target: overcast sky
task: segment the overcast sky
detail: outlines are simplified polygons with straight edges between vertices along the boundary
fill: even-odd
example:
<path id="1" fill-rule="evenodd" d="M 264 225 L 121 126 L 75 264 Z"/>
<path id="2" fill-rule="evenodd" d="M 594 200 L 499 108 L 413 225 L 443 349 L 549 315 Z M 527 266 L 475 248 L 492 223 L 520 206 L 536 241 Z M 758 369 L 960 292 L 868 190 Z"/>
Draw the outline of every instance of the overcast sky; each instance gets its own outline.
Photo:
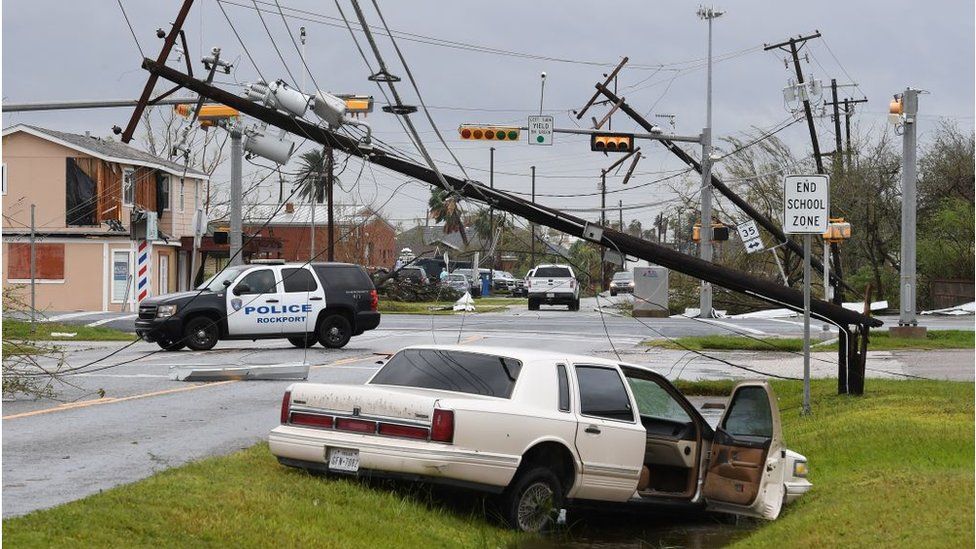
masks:
<path id="1" fill-rule="evenodd" d="M 525 117 L 538 111 L 541 70 L 547 73 L 544 112 L 554 116 L 557 127 L 577 127 L 568 110 L 580 107 L 593 92 L 593 84 L 623 55 L 632 61 L 619 78 L 620 96 L 670 131 L 667 120 L 653 115 L 674 113 L 676 134 L 697 134 L 704 125 L 706 24 L 696 16 L 697 2 L 621 0 L 610 2 L 545 1 L 443 2 L 416 1 L 379 3 L 391 29 L 460 44 L 456 47 L 429 44 L 430 38 L 397 40 L 437 124 L 473 179 L 487 181 L 488 143 L 459 140 L 456 127 L 464 122 L 525 123 Z M 861 130 L 892 131 L 884 124 L 890 95 L 910 86 L 929 91 L 920 101 L 922 139 L 946 116 L 968 131 L 974 124 L 974 6 L 972 0 L 946 1 L 775 2 L 751 0 L 715 5 L 728 12 L 714 22 L 714 136 L 740 135 L 751 127 L 772 128 L 790 117 L 781 92 L 793 70 L 786 70 L 783 52 L 763 52 L 761 45 L 820 30 L 824 38 L 808 42 L 802 72 L 822 81 L 857 82 L 858 88 L 843 88 L 842 95 L 868 98 L 855 119 Z M 137 48 L 115 1 L 9 0 L 3 3 L 2 93 L 4 103 L 137 98 L 146 78 Z M 529 165 L 536 165 L 538 194 L 596 194 L 600 169 L 613 161 L 590 151 L 585 138 L 556 134 L 553 148 L 519 143 L 496 143 L 496 187 L 524 192 L 529 190 Z M 291 32 L 308 27 L 307 63 L 319 87 L 335 92 L 379 94 L 348 33 L 332 1 L 280 0 Z M 344 201 L 381 205 L 388 218 L 405 221 L 425 214 L 427 188 L 411 183 L 390 198 L 401 178 L 378 169 L 360 171 L 358 163 L 352 163 L 342 178 Z M 200 55 L 219 45 L 225 58 L 236 59 L 234 75 L 222 77 L 228 88 L 259 78 L 215 0 L 197 0 L 186 25 L 194 69 L 201 70 Z M 229 0 L 223 4 L 264 78 L 291 80 L 250 0 Z M 3 126 L 30 123 L 60 130 L 108 135 L 113 124 L 126 125 L 129 109 L 3 114 Z M 162 42 L 155 37 L 156 27 L 168 28 L 181 2 L 123 1 L 145 55 L 155 58 Z M 257 4 L 299 87 L 305 70 L 273 0 Z M 686 167 L 658 145 L 647 143 L 632 187 Z M 608 203 L 642 204 L 672 197 L 662 183 L 624 192 L 619 179 L 609 181 Z M 378 110 L 369 117 L 377 138 L 414 152 L 394 117 Z M 405 78 L 398 88 L 407 103 L 417 102 L 387 37 L 376 36 L 391 71 Z M 797 124 L 779 134 L 801 153 L 810 154 L 806 125 Z M 599 195 L 571 198 L 540 197 L 540 202 L 566 208 L 599 206 Z M 450 160 L 420 113 L 412 118 L 436 158 Z M 823 150 L 833 150 L 833 124 L 827 117 L 818 121 Z M 647 226 L 659 207 L 625 212 L 625 219 L 638 218 Z M 370 24 L 381 24 L 370 2 L 361 0 Z M 635 129 L 622 115 L 613 117 L 614 130 Z M 216 185 L 227 185 L 226 165 L 215 176 Z M 355 18 L 349 1 L 339 1 L 348 18 Z M 443 170 L 458 175 L 457 166 L 444 162 Z M 485 47 L 518 54 L 485 53 Z M 278 196 L 269 185 L 263 196 Z"/>

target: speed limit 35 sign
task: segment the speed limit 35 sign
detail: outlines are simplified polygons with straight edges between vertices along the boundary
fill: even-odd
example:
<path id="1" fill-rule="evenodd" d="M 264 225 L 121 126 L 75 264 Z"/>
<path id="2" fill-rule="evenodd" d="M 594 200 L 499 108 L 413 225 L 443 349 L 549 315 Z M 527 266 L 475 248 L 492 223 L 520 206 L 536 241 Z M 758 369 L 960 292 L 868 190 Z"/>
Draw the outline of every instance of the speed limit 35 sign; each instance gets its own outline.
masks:
<path id="1" fill-rule="evenodd" d="M 758 229 L 754 221 L 750 220 L 736 226 L 736 229 L 742 241 L 747 253 L 752 253 L 764 250 L 764 246 Z"/>

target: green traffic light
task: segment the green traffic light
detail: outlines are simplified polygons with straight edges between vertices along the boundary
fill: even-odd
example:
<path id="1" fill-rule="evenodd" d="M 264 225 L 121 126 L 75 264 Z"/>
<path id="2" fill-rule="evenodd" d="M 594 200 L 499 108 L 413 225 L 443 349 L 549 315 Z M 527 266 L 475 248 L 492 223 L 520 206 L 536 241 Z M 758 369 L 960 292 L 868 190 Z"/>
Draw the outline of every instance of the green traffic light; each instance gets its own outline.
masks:
<path id="1" fill-rule="evenodd" d="M 496 135 L 497 139 L 501 140 L 505 139 L 506 135 L 504 131 L 502 130 L 498 130 L 496 133 Z"/>
<path id="2" fill-rule="evenodd" d="M 511 140 L 517 140 L 518 138 L 518 132 L 517 132 L 513 130 L 508 132 L 508 138 Z"/>

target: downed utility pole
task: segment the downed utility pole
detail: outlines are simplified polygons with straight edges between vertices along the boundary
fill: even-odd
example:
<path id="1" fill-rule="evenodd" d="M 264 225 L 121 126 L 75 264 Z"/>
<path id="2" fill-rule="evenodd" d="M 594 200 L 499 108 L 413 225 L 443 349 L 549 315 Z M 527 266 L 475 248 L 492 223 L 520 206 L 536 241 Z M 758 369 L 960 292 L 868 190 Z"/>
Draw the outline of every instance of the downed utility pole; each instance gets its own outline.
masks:
<path id="1" fill-rule="evenodd" d="M 799 51 L 807 41 L 822 36 L 818 30 L 814 34 L 792 38 L 776 44 L 769 45 L 765 45 L 764 51 L 769 51 L 773 49 L 781 49 L 791 54 L 797 79 L 798 85 L 803 86 L 805 83 L 799 61 Z M 825 174 L 817 133 L 808 96 L 804 96 L 802 101 L 813 148 L 813 152 L 818 174 Z M 789 50 L 785 50 L 784 46 L 789 46 Z"/>
<path id="2" fill-rule="evenodd" d="M 803 251 L 801 246 L 784 234 L 780 227 L 735 193 L 718 178 L 713 171 L 711 175 L 711 186 L 734 204 L 749 217 L 754 220 L 776 238 L 778 242 L 784 243 L 789 249 L 798 255 L 802 256 Z M 655 126 L 603 85 L 597 84 L 597 93 L 602 94 L 613 103 L 620 101 L 620 109 L 647 131 L 654 133 Z M 660 139 L 660 143 L 678 158 L 698 172 L 702 172 L 702 165 L 672 140 Z M 822 271 L 823 265 L 818 259 L 812 258 L 814 266 Z M 582 111 L 576 115 L 581 116 Z"/>
<path id="3" fill-rule="evenodd" d="M 801 292 L 721 265 L 717 265 L 611 228 L 604 228 L 599 238 L 587 238 L 586 232 L 593 227 L 586 220 L 525 200 L 475 181 L 464 180 L 434 171 L 404 158 L 396 157 L 376 147 L 363 147 L 361 142 L 306 121 L 256 103 L 196 79 L 150 59 L 144 59 L 143 68 L 156 75 L 278 128 L 301 135 L 323 145 L 331 145 L 336 149 L 412 178 L 446 189 L 453 188 L 460 196 L 493 205 L 499 209 L 568 234 L 576 235 L 602 246 L 610 246 L 623 255 L 631 255 L 708 282 L 797 311 L 803 310 L 803 298 Z M 859 340 L 867 336 L 870 328 L 884 325 L 880 321 L 821 300 L 812 300 L 811 316 L 839 327 L 839 361 L 852 366 L 848 371 L 851 377 L 845 385 L 852 394 L 863 393 L 864 353 L 860 351 Z M 451 187 L 441 185 L 442 176 Z"/>

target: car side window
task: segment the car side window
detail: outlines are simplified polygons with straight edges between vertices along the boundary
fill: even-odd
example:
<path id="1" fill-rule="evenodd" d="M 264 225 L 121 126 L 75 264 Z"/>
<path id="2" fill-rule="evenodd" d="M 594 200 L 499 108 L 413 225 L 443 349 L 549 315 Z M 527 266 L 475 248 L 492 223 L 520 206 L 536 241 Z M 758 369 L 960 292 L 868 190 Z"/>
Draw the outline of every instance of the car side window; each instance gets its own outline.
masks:
<path id="1" fill-rule="evenodd" d="M 570 397 L 568 375 L 565 364 L 558 364 L 557 367 L 558 389 L 558 407 L 559 411 L 566 412 L 570 412 Z"/>
<path id="2" fill-rule="evenodd" d="M 317 283 L 309 270 L 302 268 L 284 268 L 282 271 L 283 284 L 285 292 L 311 292 L 318 289 Z"/>
<path id="3" fill-rule="evenodd" d="M 639 414 L 643 416 L 668 420 L 683 423 L 687 423 L 692 421 L 685 410 L 667 391 L 654 381 L 645 379 L 627 376 L 627 380 L 636 401 Z"/>
<path id="4" fill-rule="evenodd" d="M 247 291 L 240 292 L 241 295 L 252 294 L 257 294 L 272 293 L 276 292 L 276 285 L 274 273 L 272 269 L 260 269 L 249 273 L 242 278 L 238 285 L 246 284 L 248 287 Z"/>
<path id="5" fill-rule="evenodd" d="M 634 421 L 634 414 L 626 388 L 618 372 L 612 368 L 593 366 L 575 366 L 579 386 L 581 414 L 615 420 Z"/>
<path id="6" fill-rule="evenodd" d="M 771 438 L 773 434 L 772 414 L 768 394 L 762 387 L 746 386 L 736 391 L 722 425 L 724 431 L 733 436 L 753 436 L 767 438 Z"/>

